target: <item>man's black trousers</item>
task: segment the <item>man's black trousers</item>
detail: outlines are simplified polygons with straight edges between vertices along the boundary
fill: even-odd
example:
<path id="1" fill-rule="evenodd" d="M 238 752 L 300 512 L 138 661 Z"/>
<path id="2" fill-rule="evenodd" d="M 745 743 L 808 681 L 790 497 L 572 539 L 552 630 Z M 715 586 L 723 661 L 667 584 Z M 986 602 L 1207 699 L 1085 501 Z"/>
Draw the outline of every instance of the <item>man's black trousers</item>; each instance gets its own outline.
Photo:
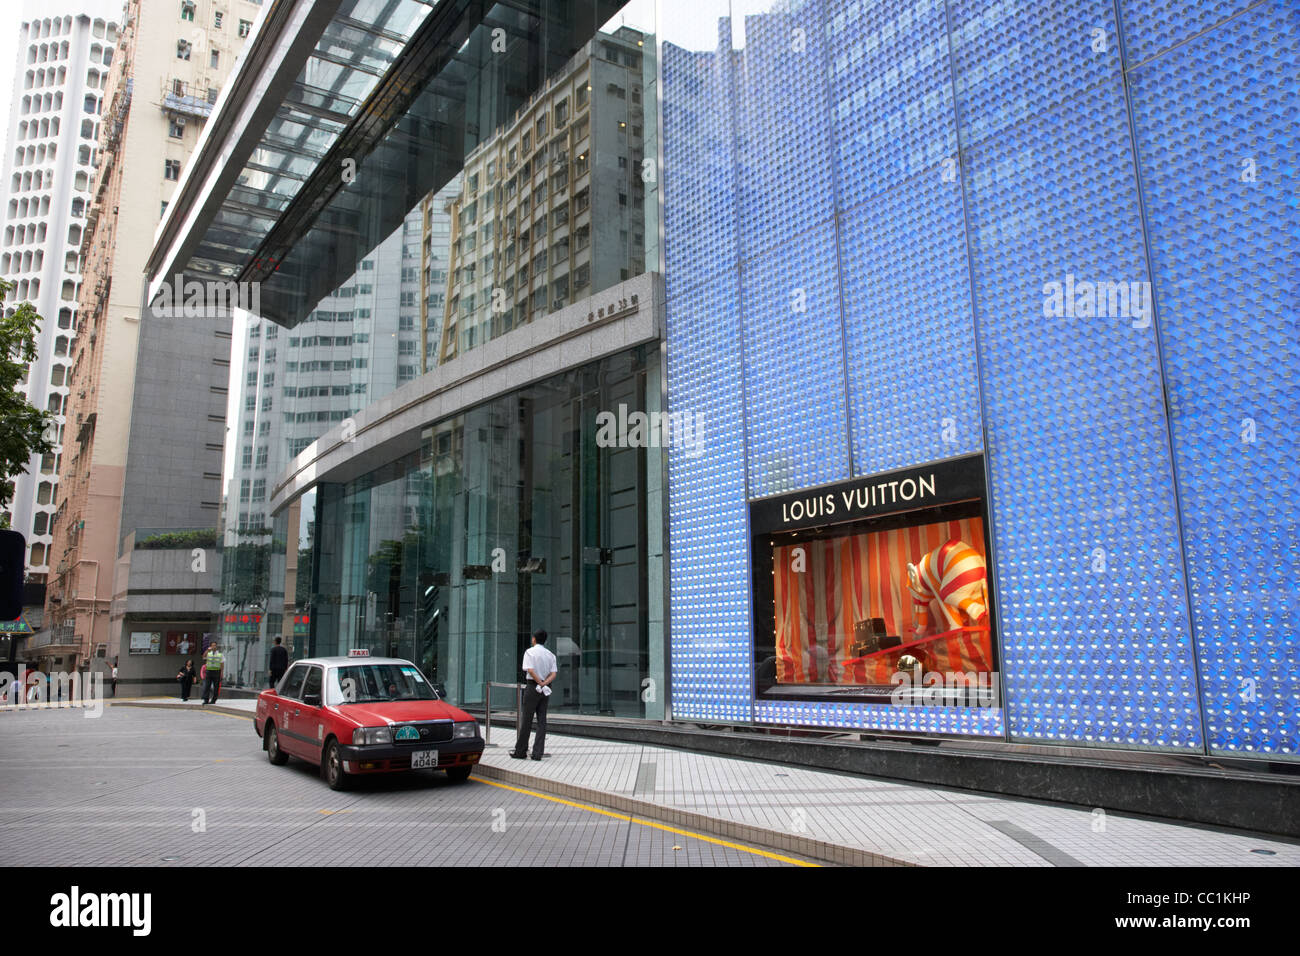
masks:
<path id="1" fill-rule="evenodd" d="M 210 670 L 204 679 L 203 692 L 203 703 L 215 703 L 217 700 L 220 686 L 221 676 L 220 672 L 213 674 Z"/>
<path id="2" fill-rule="evenodd" d="M 549 696 L 542 694 L 535 683 L 530 682 L 524 692 L 522 707 L 522 720 L 515 748 L 514 753 L 521 756 L 527 753 L 529 738 L 535 713 L 537 720 L 537 732 L 532 757 L 539 759 L 544 755 L 544 746 Z"/>

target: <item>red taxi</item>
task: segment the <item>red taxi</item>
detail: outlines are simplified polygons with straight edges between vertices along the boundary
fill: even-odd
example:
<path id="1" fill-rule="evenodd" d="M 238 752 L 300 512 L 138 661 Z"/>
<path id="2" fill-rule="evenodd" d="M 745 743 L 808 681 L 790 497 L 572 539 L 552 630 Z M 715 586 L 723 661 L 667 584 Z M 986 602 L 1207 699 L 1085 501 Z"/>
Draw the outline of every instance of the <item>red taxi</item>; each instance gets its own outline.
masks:
<path id="1" fill-rule="evenodd" d="M 294 662 L 276 687 L 260 693 L 253 723 L 271 763 L 283 766 L 291 755 L 320 766 L 322 774 L 333 789 L 344 790 L 355 775 L 426 768 L 445 770 L 451 780 L 466 780 L 485 749 L 476 720 L 441 700 L 419 668 L 407 660 L 371 657 L 355 652 L 351 656 L 306 659 Z"/>

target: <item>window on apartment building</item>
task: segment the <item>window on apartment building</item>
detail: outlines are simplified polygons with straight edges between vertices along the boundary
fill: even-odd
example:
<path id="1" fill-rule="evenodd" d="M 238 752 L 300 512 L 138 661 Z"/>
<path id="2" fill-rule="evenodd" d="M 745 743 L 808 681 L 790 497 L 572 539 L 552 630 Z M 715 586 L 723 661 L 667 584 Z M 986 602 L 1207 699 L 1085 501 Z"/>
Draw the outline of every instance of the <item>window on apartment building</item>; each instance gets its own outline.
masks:
<path id="1" fill-rule="evenodd" d="M 253 458 L 253 450 L 252 446 L 242 446 L 241 466 L 247 468 L 252 466 Z"/>
<path id="2" fill-rule="evenodd" d="M 578 87 L 575 99 L 577 109 L 581 109 L 588 103 L 588 96 L 590 89 L 589 85 L 583 84 Z"/>
<path id="3" fill-rule="evenodd" d="M 168 203 L 167 201 L 162 201 L 160 211 L 160 220 L 166 214 Z"/>
<path id="4" fill-rule="evenodd" d="M 223 20 L 223 11 L 215 11 L 214 16 L 214 28 L 221 29 Z"/>
<path id="5" fill-rule="evenodd" d="M 569 106 L 567 98 L 557 103 L 555 107 L 555 125 L 557 129 L 564 126 L 567 123 Z"/>
<path id="6" fill-rule="evenodd" d="M 169 137 L 179 139 L 183 138 L 185 129 L 185 120 L 181 117 L 173 116 L 169 118 Z"/>
<path id="7" fill-rule="evenodd" d="M 258 446 L 256 461 L 256 467 L 262 468 L 267 467 L 269 455 L 269 446 L 265 445 Z"/>
<path id="8" fill-rule="evenodd" d="M 177 51 L 176 53 L 177 59 L 189 61 L 192 49 L 192 44 L 188 41 L 182 39 L 177 41 Z"/>
<path id="9" fill-rule="evenodd" d="M 182 0 L 181 5 L 181 11 L 180 16 L 182 20 L 193 21 L 195 17 L 195 3 L 191 0 Z"/>
<path id="10" fill-rule="evenodd" d="M 218 89 L 209 87 L 207 90 L 207 94 L 206 99 L 209 104 L 215 104 L 218 96 Z"/>
<path id="11" fill-rule="evenodd" d="M 251 21 L 241 19 L 239 22 L 238 31 L 239 37 L 244 38 L 250 34 L 252 25 Z"/>
<path id="12" fill-rule="evenodd" d="M 181 164 L 179 160 L 169 159 L 164 160 L 164 171 L 165 179 L 174 181 L 179 179 Z"/>
<path id="13" fill-rule="evenodd" d="M 256 408 L 256 395 L 251 395 L 246 396 L 245 405 L 245 411 L 254 411 Z"/>
<path id="14" fill-rule="evenodd" d="M 186 86 L 184 81 L 180 79 L 173 79 L 172 84 L 172 94 L 178 97 L 184 97 L 186 94 Z"/>
<path id="15" fill-rule="evenodd" d="M 215 49 L 210 51 L 210 67 L 215 69 L 219 67 L 219 51 Z"/>

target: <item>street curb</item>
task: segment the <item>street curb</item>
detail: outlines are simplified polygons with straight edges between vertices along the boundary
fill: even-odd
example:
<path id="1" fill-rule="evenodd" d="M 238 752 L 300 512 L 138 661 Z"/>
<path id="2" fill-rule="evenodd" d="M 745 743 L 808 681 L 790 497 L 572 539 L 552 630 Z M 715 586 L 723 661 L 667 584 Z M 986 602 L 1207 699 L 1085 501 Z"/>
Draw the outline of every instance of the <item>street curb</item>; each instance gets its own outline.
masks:
<path id="1" fill-rule="evenodd" d="M 197 713 L 214 712 L 251 719 L 255 716 L 249 711 L 224 707 L 219 704 L 196 706 L 182 703 L 140 702 L 121 701 L 115 703 L 109 702 L 108 706 L 116 706 L 135 707 L 145 709 L 167 709 L 188 711 Z"/>
<path id="2" fill-rule="evenodd" d="M 591 803 L 636 817 L 690 829 L 708 835 L 751 844 L 766 849 L 786 852 L 821 862 L 853 867 L 918 867 L 919 864 L 856 848 L 834 844 L 804 836 L 713 817 L 693 811 L 683 810 L 596 789 L 535 777 L 526 773 L 478 763 L 475 773 L 479 776 L 555 795 Z"/>

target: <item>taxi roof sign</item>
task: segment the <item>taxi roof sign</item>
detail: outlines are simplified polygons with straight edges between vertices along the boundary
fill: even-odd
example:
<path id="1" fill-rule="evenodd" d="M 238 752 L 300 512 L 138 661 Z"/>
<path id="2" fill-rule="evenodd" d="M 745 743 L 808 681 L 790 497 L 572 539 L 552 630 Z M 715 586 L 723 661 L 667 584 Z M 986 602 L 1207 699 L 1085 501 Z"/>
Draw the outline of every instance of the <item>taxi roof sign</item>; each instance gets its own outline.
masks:
<path id="1" fill-rule="evenodd" d="M 367 657 L 371 655 L 369 649 L 359 648 L 354 648 L 349 650 L 348 655 L 350 657 Z"/>

